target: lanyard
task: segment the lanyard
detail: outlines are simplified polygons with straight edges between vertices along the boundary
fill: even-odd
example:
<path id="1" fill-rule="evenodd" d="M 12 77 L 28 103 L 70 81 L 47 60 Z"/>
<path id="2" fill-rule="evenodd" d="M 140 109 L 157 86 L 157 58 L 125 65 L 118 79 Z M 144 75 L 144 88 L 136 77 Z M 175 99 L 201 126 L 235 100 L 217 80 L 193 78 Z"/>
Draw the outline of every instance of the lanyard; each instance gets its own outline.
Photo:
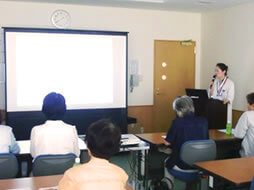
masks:
<path id="1" fill-rule="evenodd" d="M 222 90 L 224 86 L 227 81 L 228 77 L 226 77 L 219 86 L 219 82 L 218 80 L 217 87 L 217 96 L 221 96 L 222 94 Z"/>

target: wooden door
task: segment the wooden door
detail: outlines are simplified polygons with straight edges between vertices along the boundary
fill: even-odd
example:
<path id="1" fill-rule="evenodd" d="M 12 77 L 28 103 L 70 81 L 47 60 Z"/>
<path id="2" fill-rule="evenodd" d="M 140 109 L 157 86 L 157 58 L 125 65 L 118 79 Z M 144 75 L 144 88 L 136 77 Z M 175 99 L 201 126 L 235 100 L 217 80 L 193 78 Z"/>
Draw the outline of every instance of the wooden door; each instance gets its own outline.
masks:
<path id="1" fill-rule="evenodd" d="M 154 97 L 153 120 L 153 132 L 166 132 L 170 126 L 171 122 L 175 117 L 176 115 L 172 107 L 173 100 L 178 96 L 181 96 L 185 94 L 185 88 L 194 88 L 195 84 L 195 42 L 173 41 L 169 41 L 155 40 L 154 49 L 154 59 L 155 57 L 154 66 Z"/>

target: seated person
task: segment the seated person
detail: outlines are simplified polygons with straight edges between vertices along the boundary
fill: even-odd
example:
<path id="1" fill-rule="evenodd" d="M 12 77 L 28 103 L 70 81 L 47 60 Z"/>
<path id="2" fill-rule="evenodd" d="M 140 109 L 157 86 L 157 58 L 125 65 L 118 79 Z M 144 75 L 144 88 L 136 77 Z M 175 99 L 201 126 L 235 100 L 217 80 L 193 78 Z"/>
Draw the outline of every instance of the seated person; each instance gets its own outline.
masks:
<path id="1" fill-rule="evenodd" d="M 168 132 L 165 140 L 166 140 L 165 144 L 170 145 L 172 149 L 172 153 L 166 161 L 166 166 L 165 177 L 166 177 L 173 181 L 173 177 L 167 172 L 167 169 L 171 169 L 173 168 L 179 170 L 185 170 L 192 169 L 188 165 L 181 161 L 180 156 L 180 151 L 182 144 L 187 141 L 194 140 L 201 140 L 208 139 L 208 123 L 205 118 L 197 117 L 194 114 L 195 111 L 192 99 L 187 96 L 181 96 L 183 97 L 176 98 L 173 103 L 173 108 L 176 113 L 177 118 L 172 121 L 171 127 Z"/>
<path id="2" fill-rule="evenodd" d="M 34 158 L 40 155 L 57 154 L 63 154 L 74 153 L 79 158 L 80 152 L 78 141 L 78 137 L 77 132 L 75 126 L 70 125 L 63 122 L 62 120 L 66 111 L 65 98 L 60 94 L 53 92 L 45 97 L 43 102 L 42 111 L 46 115 L 47 120 L 44 124 L 33 127 L 31 134 L 31 142 L 30 151 L 33 158 Z"/>
<path id="3" fill-rule="evenodd" d="M 64 176 L 61 180 L 58 187 L 59 190 L 72 190 L 70 189 L 81 190 L 85 189 L 92 190 L 126 190 L 128 176 L 121 168 L 113 164 L 109 163 L 109 158 L 113 155 L 119 152 L 120 146 L 120 140 L 121 138 L 120 129 L 113 124 L 108 120 L 101 120 L 94 123 L 88 128 L 86 136 L 86 142 L 91 160 L 87 163 L 70 169 L 65 172 Z"/>
<path id="4" fill-rule="evenodd" d="M 248 106 L 248 111 L 244 112 L 241 116 L 236 126 L 234 134 L 235 137 L 243 139 L 241 148 L 240 153 L 241 157 L 247 157 L 254 156 L 254 93 L 249 93 L 251 94 L 248 94 L 246 98 L 247 98 Z"/>
<path id="5" fill-rule="evenodd" d="M 18 154 L 20 151 L 20 149 L 17 143 L 13 133 L 12 130 L 12 128 L 4 125 L 1 125 L 2 121 L 1 112 L 0 114 L 0 153 L 11 153 Z"/>

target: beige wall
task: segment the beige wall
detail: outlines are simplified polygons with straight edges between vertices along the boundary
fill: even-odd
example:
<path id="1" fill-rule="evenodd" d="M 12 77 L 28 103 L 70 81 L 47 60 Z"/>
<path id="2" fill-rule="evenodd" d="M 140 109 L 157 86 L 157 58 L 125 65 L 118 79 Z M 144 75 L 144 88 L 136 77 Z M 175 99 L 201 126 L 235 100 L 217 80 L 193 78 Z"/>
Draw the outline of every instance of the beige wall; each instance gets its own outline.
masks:
<path id="1" fill-rule="evenodd" d="M 254 24 L 253 20 L 254 16 L 254 3 L 238 6 L 217 11 L 202 14 L 202 45 L 201 68 L 201 87 L 207 88 L 213 74 L 215 65 L 218 62 L 223 62 L 229 65 L 229 75 L 235 84 L 236 93 L 233 108 L 237 110 L 246 110 L 246 101 L 245 97 L 247 93 L 254 92 L 253 78 L 254 66 Z"/>
<path id="2" fill-rule="evenodd" d="M 50 17 L 53 11 L 57 9 L 65 9 L 71 14 L 72 20 L 71 29 L 78 29 L 101 30 L 125 31 L 129 31 L 129 61 L 137 60 L 140 66 L 140 75 L 142 75 L 142 80 L 139 87 L 134 89 L 133 93 L 129 94 L 129 105 L 153 105 L 153 51 L 153 43 L 155 39 L 166 40 L 186 40 L 191 39 L 197 42 L 196 73 L 196 86 L 199 87 L 200 60 L 201 14 L 197 13 L 174 12 L 119 8 L 101 7 L 72 5 L 63 5 L 59 4 L 8 2 L 0 1 L 0 26 L 21 27 L 52 28 Z M 3 89 L 4 83 L 1 83 L 0 98 L 0 109 L 4 106 Z M 3 36 L 1 32 L 0 43 L 0 63 L 3 63 L 3 42 L 1 41 Z"/>

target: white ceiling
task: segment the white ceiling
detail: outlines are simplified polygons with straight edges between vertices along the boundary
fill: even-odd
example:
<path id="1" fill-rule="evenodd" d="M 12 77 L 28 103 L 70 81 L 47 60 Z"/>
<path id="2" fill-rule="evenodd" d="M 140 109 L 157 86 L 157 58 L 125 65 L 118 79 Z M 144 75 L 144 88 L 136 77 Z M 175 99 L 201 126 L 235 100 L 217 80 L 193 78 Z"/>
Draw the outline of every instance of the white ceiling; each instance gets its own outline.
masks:
<path id="1" fill-rule="evenodd" d="M 119 7 L 134 8 L 150 9 L 161 10 L 169 10 L 182 11 L 199 12 L 203 12 L 212 10 L 221 9 L 238 5 L 247 3 L 254 2 L 254 0 L 4 0 L 6 1 L 33 2 L 50 3 L 73 4 L 103 6 Z M 164 3 L 159 3 L 159 2 L 163 2 Z"/>

